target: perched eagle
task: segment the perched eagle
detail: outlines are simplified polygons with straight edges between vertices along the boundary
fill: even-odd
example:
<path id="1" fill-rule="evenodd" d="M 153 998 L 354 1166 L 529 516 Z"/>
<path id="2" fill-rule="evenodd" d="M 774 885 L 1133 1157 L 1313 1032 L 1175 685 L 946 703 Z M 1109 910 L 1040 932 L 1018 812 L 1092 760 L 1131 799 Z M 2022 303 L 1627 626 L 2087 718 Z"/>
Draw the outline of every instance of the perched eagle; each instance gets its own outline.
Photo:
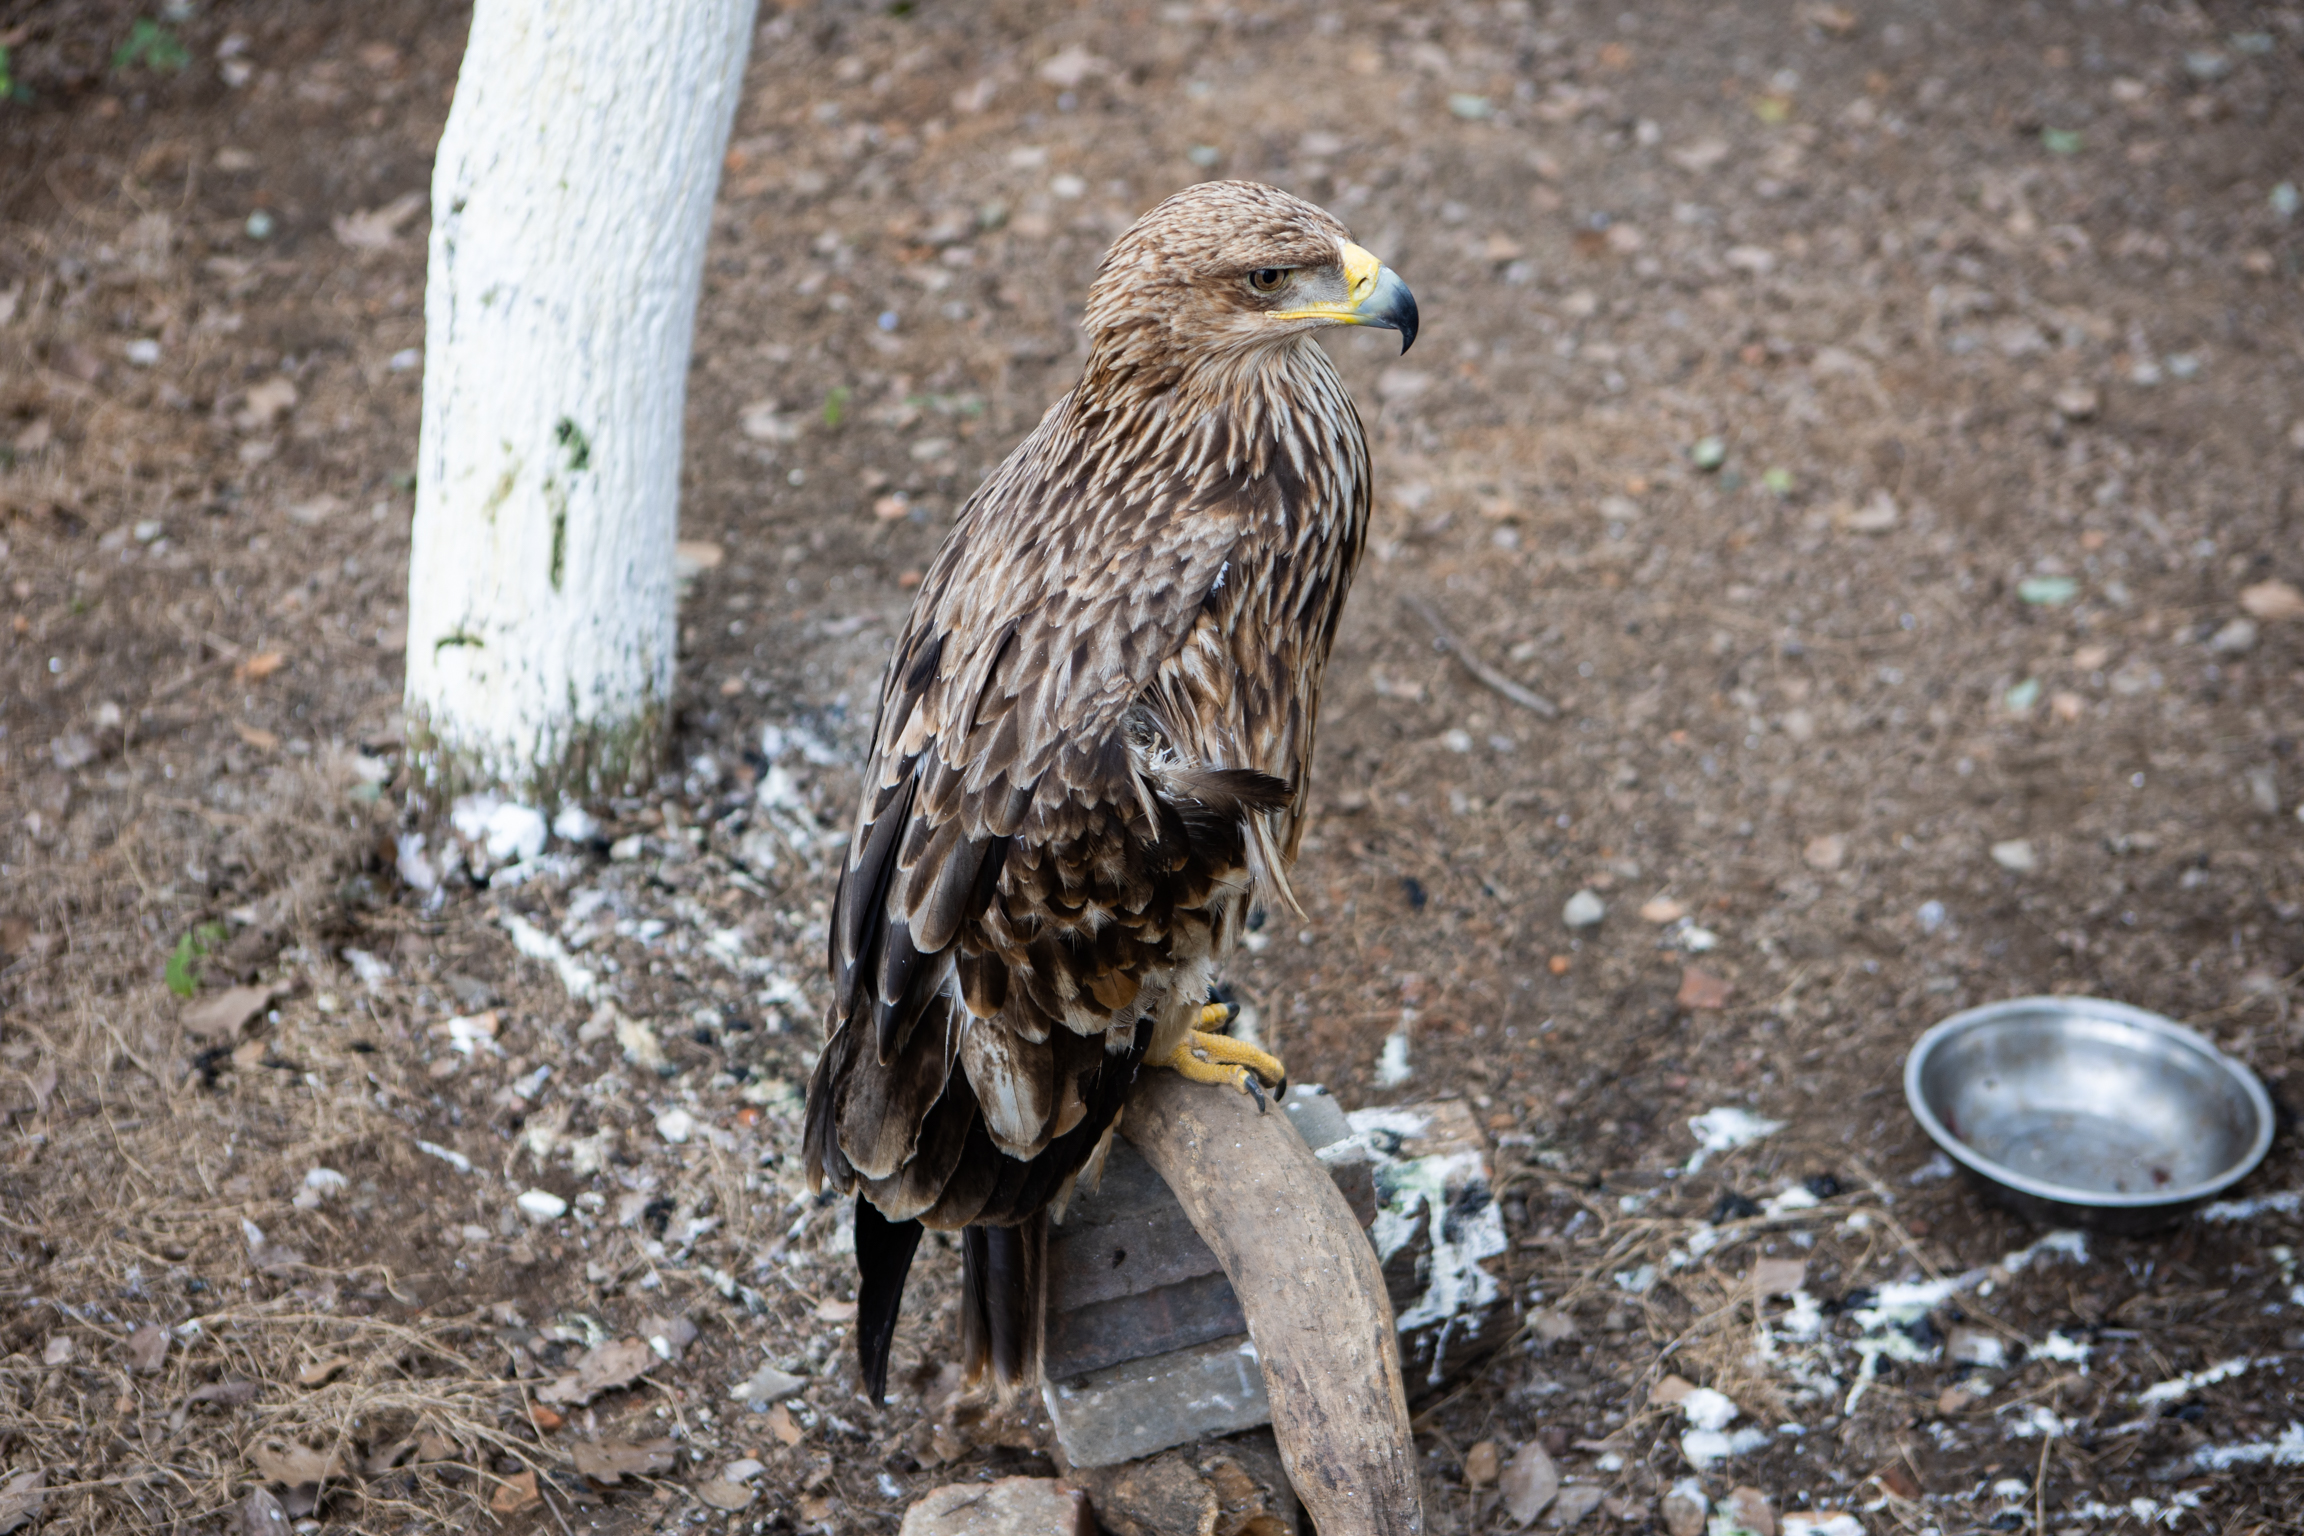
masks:
<path id="1" fill-rule="evenodd" d="M 1280 1062 L 1217 1032 L 1226 1010 L 1205 1005 L 1217 967 L 1244 930 L 1252 896 L 1293 907 L 1287 876 L 1300 836 L 1323 670 L 1366 534 L 1371 492 L 1367 445 L 1352 399 L 1313 333 L 1337 325 L 1390 328 L 1412 343 L 1419 316 L 1408 288 L 1321 209 L 1265 185 L 1220 180 L 1169 197 L 1115 241 L 1093 281 L 1083 321 L 1092 345 L 1082 377 L 966 504 L 921 586 L 883 677 L 866 780 L 831 919 L 829 1034 L 808 1090 L 804 1156 L 814 1187 L 855 1192 L 859 1359 L 867 1392 L 881 1399 L 903 1284 L 923 1226 L 963 1230 L 963 1353 L 971 1381 L 989 1367 L 1003 1392 L 1036 1384 L 1046 1215 L 1105 1148 L 1140 1064 L 1170 1067 L 1202 1083 L 1285 1091 Z"/>

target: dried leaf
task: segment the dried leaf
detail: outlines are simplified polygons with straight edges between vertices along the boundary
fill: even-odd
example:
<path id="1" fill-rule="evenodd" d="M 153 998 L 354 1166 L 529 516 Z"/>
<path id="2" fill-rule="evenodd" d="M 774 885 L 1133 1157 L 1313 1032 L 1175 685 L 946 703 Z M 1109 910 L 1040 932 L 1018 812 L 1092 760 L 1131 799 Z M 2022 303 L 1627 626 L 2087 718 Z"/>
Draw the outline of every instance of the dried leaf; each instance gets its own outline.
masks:
<path id="1" fill-rule="evenodd" d="M 721 544 L 706 540 L 680 540 L 675 544 L 675 575 L 678 580 L 691 580 L 698 574 L 718 567 L 726 556 Z"/>
<path id="2" fill-rule="evenodd" d="M 1761 1258 L 1754 1263 L 1749 1278 L 1754 1295 L 1761 1296 L 1787 1295 L 1805 1286 L 1806 1260 L 1795 1257 L 1782 1258 Z"/>
<path id="3" fill-rule="evenodd" d="M 257 1017 L 282 995 L 279 988 L 260 986 L 236 986 L 187 1007 L 182 1016 L 187 1032 L 208 1039 L 229 1039 L 251 1020 Z"/>
<path id="4" fill-rule="evenodd" d="M 243 409 L 234 417 L 234 425 L 245 431 L 255 431 L 269 426 L 298 402 L 299 394 L 294 384 L 284 377 L 274 376 L 256 384 L 247 391 Z"/>
<path id="5" fill-rule="evenodd" d="M 1717 1010 L 1725 1007 L 1733 988 L 1728 982 L 1697 967 L 1691 966 L 1684 969 L 1682 980 L 1675 1001 L 1680 1008 L 1691 1010 Z"/>
<path id="6" fill-rule="evenodd" d="M 549 1434 L 564 1426 L 567 1421 L 565 1416 L 542 1404 L 532 1403 L 529 1407 L 529 1416 L 533 1425 L 539 1432 Z"/>
<path id="7" fill-rule="evenodd" d="M 186 1403 L 203 1403 L 226 1407 L 237 1407 L 256 1401 L 261 1394 L 261 1386 L 257 1382 L 242 1380 L 230 1380 L 202 1385 L 187 1395 Z"/>
<path id="8" fill-rule="evenodd" d="M 609 1440 L 597 1442 L 578 1442 L 571 1449 L 578 1471 L 602 1484 L 616 1484 L 624 1475 L 645 1476 L 670 1471 L 676 1463 L 675 1444 L 669 1437 L 638 1443 Z"/>
<path id="9" fill-rule="evenodd" d="M 125 1344 L 125 1353 L 131 1369 L 139 1374 L 148 1374 L 158 1369 L 165 1359 L 169 1346 L 169 1335 L 166 1329 L 148 1323 L 132 1332 Z"/>
<path id="10" fill-rule="evenodd" d="M 248 1246 L 251 1265 L 260 1272 L 277 1276 L 284 1275 L 306 1263 L 300 1251 L 271 1242 L 262 1229 L 243 1217 L 241 1222 L 244 1238 Z"/>
<path id="11" fill-rule="evenodd" d="M 778 1402 L 769 1412 L 767 1418 L 769 1431 L 786 1447 L 797 1445 L 804 1436 L 804 1431 L 792 1418 L 785 1403 Z"/>
<path id="12" fill-rule="evenodd" d="M 1482 1440 L 1473 1446 L 1464 1457 L 1463 1470 L 1466 1483 L 1473 1488 L 1483 1487 L 1496 1481 L 1500 1473 L 1500 1450 L 1494 1440 Z"/>
<path id="13" fill-rule="evenodd" d="M 32 1469 L 15 1475 L 4 1484 L 0 1484 L 0 1536 L 16 1531 L 27 1525 L 40 1514 L 45 1498 L 45 1469 Z"/>
<path id="14" fill-rule="evenodd" d="M 348 1367 L 353 1362 L 343 1357 L 330 1357 L 312 1363 L 298 1372 L 299 1384 L 309 1388 L 324 1385 Z"/>
<path id="15" fill-rule="evenodd" d="M 234 722 L 234 730 L 243 743 L 257 750 L 268 752 L 277 750 L 281 740 L 275 733 L 241 722 Z"/>
<path id="16" fill-rule="evenodd" d="M 659 1362 L 659 1357 L 644 1339 L 632 1338 L 608 1342 L 588 1351 L 577 1363 L 576 1368 L 540 1389 L 536 1396 L 545 1403 L 582 1406 L 600 1393 L 627 1386 Z"/>
<path id="17" fill-rule="evenodd" d="M 853 1321 L 857 1317 L 858 1309 L 856 1302 L 829 1298 L 818 1304 L 815 1310 L 816 1318 L 827 1322 L 840 1323 Z"/>
<path id="18" fill-rule="evenodd" d="M 261 682 L 277 672 L 284 666 L 286 658 L 282 651 L 264 651 L 248 657 L 235 667 L 235 679 L 244 682 Z"/>
<path id="19" fill-rule="evenodd" d="M 732 1511 L 746 1508 L 756 1496 L 752 1488 L 715 1478 L 702 1483 L 697 1490 L 698 1496 L 706 1503 L 715 1508 Z"/>
<path id="20" fill-rule="evenodd" d="M 427 205 L 427 195 L 421 192 L 409 192 L 376 209 L 337 215 L 331 219 L 331 229 L 340 243 L 355 249 L 389 250 L 395 246 L 402 225 Z"/>
<path id="21" fill-rule="evenodd" d="M 270 1438 L 257 1442 L 248 1449 L 249 1460 L 266 1482 L 292 1488 L 302 1484 L 315 1483 L 346 1475 L 348 1470 L 339 1450 L 320 1451 L 293 1440 Z"/>
<path id="22" fill-rule="evenodd" d="M 2274 622 L 2304 619 L 2304 594 L 2295 586 L 2282 580 L 2270 580 L 2245 587 L 2239 595 L 2240 606 L 2253 617 L 2268 622 Z"/>
<path id="23" fill-rule="evenodd" d="M 541 1502 L 536 1475 L 533 1471 L 525 1471 L 504 1479 L 492 1493 L 489 1502 L 490 1509 L 500 1515 L 509 1515 L 531 1507 Z"/>
<path id="24" fill-rule="evenodd" d="M 1552 1502 L 1560 1487 L 1559 1475 L 1549 1455 L 1539 1443 L 1531 1442 L 1519 1450 L 1502 1472 L 1499 1484 L 1507 1511 L 1518 1526 L 1527 1526 Z"/>

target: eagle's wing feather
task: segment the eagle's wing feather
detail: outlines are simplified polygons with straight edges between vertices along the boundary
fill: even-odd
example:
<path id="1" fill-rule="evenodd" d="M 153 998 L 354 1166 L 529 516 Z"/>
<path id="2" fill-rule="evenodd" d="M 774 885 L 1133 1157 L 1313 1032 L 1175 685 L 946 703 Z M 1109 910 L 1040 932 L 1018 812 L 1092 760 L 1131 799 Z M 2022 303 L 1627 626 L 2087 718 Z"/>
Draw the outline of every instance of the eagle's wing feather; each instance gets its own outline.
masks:
<path id="1" fill-rule="evenodd" d="M 836 1134 L 841 1154 L 862 1178 L 924 1186 L 944 1159 L 910 1170 L 931 1112 L 953 1093 L 944 1071 L 956 1058 L 994 1145 L 1013 1156 L 1034 1157 L 1078 1115 L 1094 1085 L 1065 1087 L 1047 1049 L 1052 1033 L 1102 1032 L 1135 998 L 1144 973 L 1164 957 L 1165 921 L 1177 900 L 1156 901 L 1155 885 L 1187 863 L 1191 842 L 1216 855 L 1239 835 L 1207 815 L 1158 826 L 1121 726 L 1139 699 L 1194 691 L 1162 680 L 1197 629 L 1233 555 L 1243 519 L 1212 516 L 1204 497 L 1184 519 L 1172 484 L 1121 487 L 1061 518 L 1048 512 L 1045 497 L 1097 499 L 1099 490 L 1074 483 L 1032 492 L 1003 475 L 970 507 L 928 574 L 884 677 L 867 785 L 832 917 L 837 1034 L 869 1021 L 869 1043 L 838 1052 L 838 1070 L 885 1081 L 887 1087 L 842 1093 Z M 1270 793 L 1209 779 L 1209 796 L 1262 805 Z M 856 1049 L 869 1050 L 883 1071 L 855 1073 Z M 1029 442 L 1010 465 L 1034 463 Z M 1036 435 L 1052 434 L 1062 404 Z"/>

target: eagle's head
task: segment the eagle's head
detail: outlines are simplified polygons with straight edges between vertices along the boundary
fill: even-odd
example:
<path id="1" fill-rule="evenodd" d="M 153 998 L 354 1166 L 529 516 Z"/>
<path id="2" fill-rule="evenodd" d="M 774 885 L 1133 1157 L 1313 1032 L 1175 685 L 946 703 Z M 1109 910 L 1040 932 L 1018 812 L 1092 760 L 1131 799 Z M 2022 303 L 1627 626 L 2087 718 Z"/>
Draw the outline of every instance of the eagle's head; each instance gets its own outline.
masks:
<path id="1" fill-rule="evenodd" d="M 1210 181 L 1180 191 L 1149 211 L 1113 243 L 1091 287 L 1083 321 L 1093 341 L 1151 361 L 1163 354 L 1178 363 L 1266 349 L 1318 328 L 1365 325 L 1399 331 L 1404 352 L 1417 335 L 1418 313 L 1414 297 L 1402 279 L 1350 239 L 1349 231 L 1327 211 L 1277 188 L 1245 181 Z"/>

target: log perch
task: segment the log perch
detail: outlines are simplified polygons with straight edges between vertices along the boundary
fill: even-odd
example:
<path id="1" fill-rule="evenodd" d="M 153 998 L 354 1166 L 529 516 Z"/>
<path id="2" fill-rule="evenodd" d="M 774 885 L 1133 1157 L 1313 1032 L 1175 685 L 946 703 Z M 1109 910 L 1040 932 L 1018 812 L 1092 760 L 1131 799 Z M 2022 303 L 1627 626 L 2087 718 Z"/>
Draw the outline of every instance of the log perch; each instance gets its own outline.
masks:
<path id="1" fill-rule="evenodd" d="M 1120 1130 L 1164 1179 L 1219 1262 L 1238 1296 L 1269 1398 L 1271 1421 L 1287 1476 L 1322 1536 L 1403 1536 L 1425 1529 L 1392 1309 L 1375 1255 L 1333 1179 L 1277 1109 L 1262 1113 L 1247 1095 L 1190 1083 L 1173 1073 L 1151 1072 L 1139 1077 Z"/>

